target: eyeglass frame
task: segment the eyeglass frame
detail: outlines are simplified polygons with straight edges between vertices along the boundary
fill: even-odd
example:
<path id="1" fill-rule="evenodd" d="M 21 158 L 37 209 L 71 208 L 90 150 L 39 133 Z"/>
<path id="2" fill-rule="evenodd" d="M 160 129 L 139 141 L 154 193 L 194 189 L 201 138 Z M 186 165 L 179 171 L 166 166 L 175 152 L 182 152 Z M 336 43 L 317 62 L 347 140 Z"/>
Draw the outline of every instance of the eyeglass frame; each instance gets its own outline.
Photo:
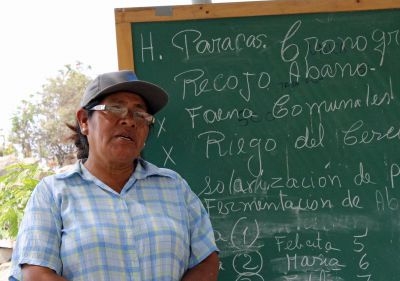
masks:
<path id="1" fill-rule="evenodd" d="M 92 107 L 87 109 L 87 110 L 92 111 L 105 111 L 109 112 L 114 116 L 117 118 L 122 118 L 120 119 L 126 118 L 131 112 L 131 115 L 134 120 L 138 120 L 138 116 L 140 121 L 141 120 L 143 120 L 145 125 L 149 126 L 153 125 L 155 122 L 155 117 L 149 113 L 148 113 L 144 111 L 136 111 L 132 110 L 127 107 L 119 105 L 113 105 L 99 104 Z M 120 111 L 118 113 L 118 109 L 123 111 L 126 113 L 124 113 Z M 150 120 L 146 119 L 146 117 L 151 119 Z"/>

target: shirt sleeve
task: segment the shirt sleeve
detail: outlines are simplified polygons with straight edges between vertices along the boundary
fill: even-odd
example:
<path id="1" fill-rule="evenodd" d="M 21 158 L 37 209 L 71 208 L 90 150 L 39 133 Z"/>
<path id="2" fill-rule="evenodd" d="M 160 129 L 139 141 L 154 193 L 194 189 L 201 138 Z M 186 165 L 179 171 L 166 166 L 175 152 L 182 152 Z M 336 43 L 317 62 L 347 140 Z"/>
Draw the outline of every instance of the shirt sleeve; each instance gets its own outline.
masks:
<path id="1" fill-rule="evenodd" d="M 213 252 L 218 250 L 215 241 L 213 229 L 211 223 L 209 216 L 200 200 L 194 192 L 190 188 L 187 183 L 183 180 L 184 184 L 186 187 L 186 202 L 188 210 L 189 216 L 190 238 L 191 243 L 190 248 L 190 253 L 189 268 L 194 267 L 206 258 Z"/>
<path id="2" fill-rule="evenodd" d="M 27 204 L 23 219 L 20 225 L 15 248 L 13 252 L 11 274 L 10 280 L 22 280 L 21 275 L 21 265 L 26 264 L 37 265 L 47 267 L 61 274 L 62 266 L 60 258 L 60 251 L 61 231 L 62 225 L 61 216 L 49 186 L 42 180 L 35 188 Z"/>

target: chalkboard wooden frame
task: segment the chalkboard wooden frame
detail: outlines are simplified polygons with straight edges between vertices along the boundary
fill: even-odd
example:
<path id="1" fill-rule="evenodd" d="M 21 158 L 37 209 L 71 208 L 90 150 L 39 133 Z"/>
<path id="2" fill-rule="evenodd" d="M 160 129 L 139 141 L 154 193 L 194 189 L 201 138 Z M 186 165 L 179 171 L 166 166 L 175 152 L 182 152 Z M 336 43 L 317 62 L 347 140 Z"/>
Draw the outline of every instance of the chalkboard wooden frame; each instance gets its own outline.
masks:
<path id="1" fill-rule="evenodd" d="M 203 4 L 172 6 L 137 8 L 116 8 L 115 12 L 116 32 L 119 69 L 135 69 L 134 64 L 133 53 L 134 47 L 132 43 L 131 28 L 131 24 L 137 22 L 155 22 L 185 20 L 196 19 L 207 19 L 271 15 L 296 14 L 309 13 L 359 11 L 378 10 L 400 8 L 400 2 L 396 0 L 329 0 L 325 1 L 315 0 L 286 0 L 282 1 L 269 1 L 233 3 L 225 3 Z"/>

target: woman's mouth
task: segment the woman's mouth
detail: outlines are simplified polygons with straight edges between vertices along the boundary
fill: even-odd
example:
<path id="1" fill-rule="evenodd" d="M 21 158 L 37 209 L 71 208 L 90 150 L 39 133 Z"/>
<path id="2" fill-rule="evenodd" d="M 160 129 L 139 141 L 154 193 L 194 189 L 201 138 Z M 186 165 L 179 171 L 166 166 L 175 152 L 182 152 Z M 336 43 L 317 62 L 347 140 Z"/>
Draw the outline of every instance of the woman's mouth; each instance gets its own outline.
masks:
<path id="1" fill-rule="evenodd" d="M 119 135 L 116 137 L 127 141 L 133 141 L 133 140 L 130 136 L 126 135 Z"/>

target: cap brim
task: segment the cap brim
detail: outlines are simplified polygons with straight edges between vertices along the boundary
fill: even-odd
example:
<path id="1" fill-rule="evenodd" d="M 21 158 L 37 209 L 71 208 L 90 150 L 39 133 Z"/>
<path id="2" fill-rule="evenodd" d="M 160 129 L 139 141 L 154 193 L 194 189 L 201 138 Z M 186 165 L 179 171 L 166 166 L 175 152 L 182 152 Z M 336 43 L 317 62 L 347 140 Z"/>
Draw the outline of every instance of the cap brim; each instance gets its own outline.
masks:
<path id="1" fill-rule="evenodd" d="M 96 99 L 101 98 L 113 93 L 118 92 L 124 91 L 133 93 L 138 95 L 142 97 L 146 103 L 148 107 L 148 113 L 154 114 L 161 110 L 168 102 L 168 94 L 160 87 L 151 83 L 143 81 L 138 80 L 134 81 L 123 82 L 106 88 L 97 95 Z"/>

